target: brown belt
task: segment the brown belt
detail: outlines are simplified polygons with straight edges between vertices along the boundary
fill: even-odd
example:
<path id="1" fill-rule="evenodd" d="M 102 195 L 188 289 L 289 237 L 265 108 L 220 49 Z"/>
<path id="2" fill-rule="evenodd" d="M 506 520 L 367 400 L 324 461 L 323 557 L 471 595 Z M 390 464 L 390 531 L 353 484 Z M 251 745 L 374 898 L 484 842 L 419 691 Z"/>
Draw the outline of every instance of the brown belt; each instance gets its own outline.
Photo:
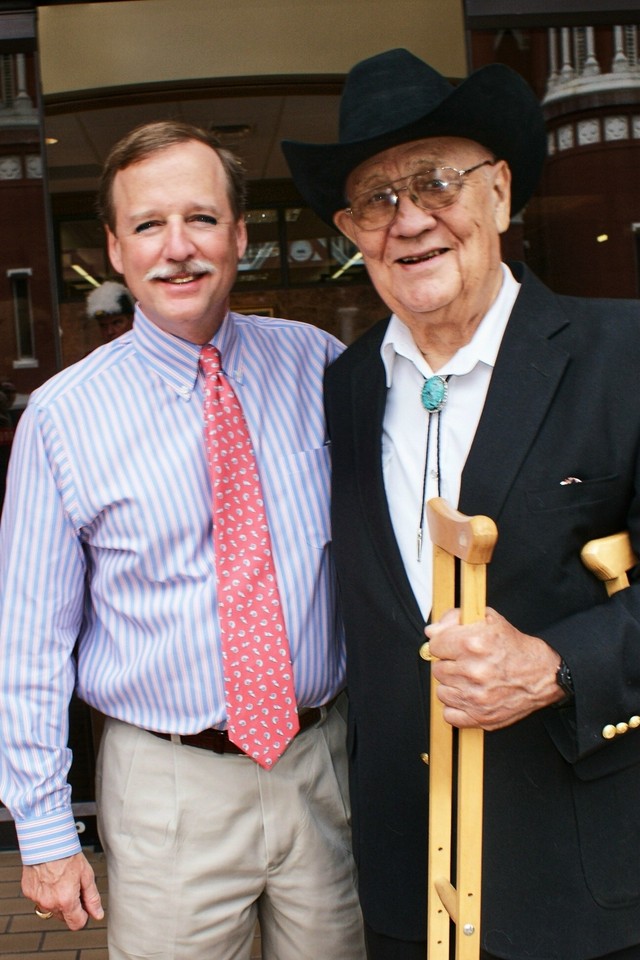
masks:
<path id="1" fill-rule="evenodd" d="M 190 746 L 212 751 L 218 754 L 246 755 L 242 749 L 229 740 L 227 731 L 210 728 L 195 734 L 177 735 L 155 731 L 148 731 L 158 738 Z M 336 700 L 332 700 L 326 707 L 317 707 L 302 709 L 299 714 L 299 728 L 298 735 L 320 721 Z"/>

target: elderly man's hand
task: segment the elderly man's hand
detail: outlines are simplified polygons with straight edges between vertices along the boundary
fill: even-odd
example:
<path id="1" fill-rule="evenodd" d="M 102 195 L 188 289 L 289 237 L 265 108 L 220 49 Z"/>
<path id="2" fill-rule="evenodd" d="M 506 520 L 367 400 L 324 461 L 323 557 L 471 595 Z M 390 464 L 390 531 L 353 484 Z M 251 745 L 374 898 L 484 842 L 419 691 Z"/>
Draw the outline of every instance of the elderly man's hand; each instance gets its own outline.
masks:
<path id="1" fill-rule="evenodd" d="M 104 914 L 92 867 L 81 852 L 70 857 L 30 866 L 24 866 L 22 878 L 22 891 L 25 896 L 33 901 L 38 909 L 45 913 L 52 912 L 53 916 L 64 921 L 70 930 L 78 930 L 83 928 L 91 917 L 97 920 L 103 919 Z"/>
<path id="2" fill-rule="evenodd" d="M 560 663 L 560 656 L 541 639 L 521 633 L 494 610 L 487 608 L 484 621 L 464 626 L 459 625 L 459 610 L 450 610 L 438 621 L 425 629 L 432 657 L 438 658 L 432 662 L 433 674 L 439 682 L 438 696 L 444 705 L 444 716 L 447 722 L 456 727 L 479 727 L 489 731 L 509 726 L 533 712 L 562 699 L 563 693 L 556 681 L 556 673 Z"/>

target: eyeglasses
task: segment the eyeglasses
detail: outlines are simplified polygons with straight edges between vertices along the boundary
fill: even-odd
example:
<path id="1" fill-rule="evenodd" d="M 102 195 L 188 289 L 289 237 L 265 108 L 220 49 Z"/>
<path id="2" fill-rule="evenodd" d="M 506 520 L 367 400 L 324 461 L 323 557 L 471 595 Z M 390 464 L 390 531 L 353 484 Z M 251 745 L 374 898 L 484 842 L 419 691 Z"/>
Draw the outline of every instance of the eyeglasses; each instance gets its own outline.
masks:
<path id="1" fill-rule="evenodd" d="M 456 201 L 461 191 L 465 176 L 486 165 L 496 165 L 498 159 L 483 161 L 462 171 L 448 165 L 419 172 L 403 178 L 393 183 L 371 189 L 357 196 L 346 211 L 361 230 L 374 230 L 390 225 L 395 218 L 399 203 L 399 194 L 403 191 L 407 191 L 410 198 L 417 207 L 429 211 L 439 210 L 451 205 Z"/>

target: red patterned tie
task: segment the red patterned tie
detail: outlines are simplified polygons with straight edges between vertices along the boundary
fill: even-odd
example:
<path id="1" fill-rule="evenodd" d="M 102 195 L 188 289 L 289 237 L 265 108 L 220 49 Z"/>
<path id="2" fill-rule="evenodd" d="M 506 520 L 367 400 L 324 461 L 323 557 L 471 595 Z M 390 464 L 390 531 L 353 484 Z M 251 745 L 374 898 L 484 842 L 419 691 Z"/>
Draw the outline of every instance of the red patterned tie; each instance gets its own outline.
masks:
<path id="1" fill-rule="evenodd" d="M 200 361 L 205 377 L 204 419 L 206 448 L 213 495 L 213 525 L 218 591 L 218 600 L 229 738 L 258 763 L 268 769 L 278 760 L 299 729 L 291 661 L 258 469 L 243 412 L 235 393 L 222 373 L 220 353 L 215 347 L 206 344 L 201 351 Z"/>

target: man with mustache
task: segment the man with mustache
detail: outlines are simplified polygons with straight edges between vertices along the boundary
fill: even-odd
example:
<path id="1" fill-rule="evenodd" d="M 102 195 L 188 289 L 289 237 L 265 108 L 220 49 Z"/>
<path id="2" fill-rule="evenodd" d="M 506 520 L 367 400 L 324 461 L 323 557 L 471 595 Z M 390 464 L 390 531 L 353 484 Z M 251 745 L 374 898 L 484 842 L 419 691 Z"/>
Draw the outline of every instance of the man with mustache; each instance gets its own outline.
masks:
<path id="1" fill-rule="evenodd" d="M 72 691 L 107 717 L 98 760 L 97 801 L 109 882 L 109 954 L 111 958 L 249 958 L 257 917 L 260 921 L 264 959 L 363 958 L 363 939 L 349 839 L 343 720 L 335 701 L 344 686 L 344 654 L 330 551 L 328 453 L 322 404 L 323 371 L 342 349 L 329 334 L 297 322 L 237 315 L 229 310 L 229 296 L 246 243 L 243 176 L 237 160 L 198 128 L 168 121 L 138 128 L 113 147 L 105 166 L 99 199 L 112 264 L 137 300 L 134 329 L 60 374 L 33 393 L 16 438 L 0 544 L 2 560 L 0 794 L 14 815 L 24 864 L 23 891 L 44 920 L 53 915 L 75 930 L 103 913 L 92 872 L 79 847 L 66 779 L 66 710 Z"/>

